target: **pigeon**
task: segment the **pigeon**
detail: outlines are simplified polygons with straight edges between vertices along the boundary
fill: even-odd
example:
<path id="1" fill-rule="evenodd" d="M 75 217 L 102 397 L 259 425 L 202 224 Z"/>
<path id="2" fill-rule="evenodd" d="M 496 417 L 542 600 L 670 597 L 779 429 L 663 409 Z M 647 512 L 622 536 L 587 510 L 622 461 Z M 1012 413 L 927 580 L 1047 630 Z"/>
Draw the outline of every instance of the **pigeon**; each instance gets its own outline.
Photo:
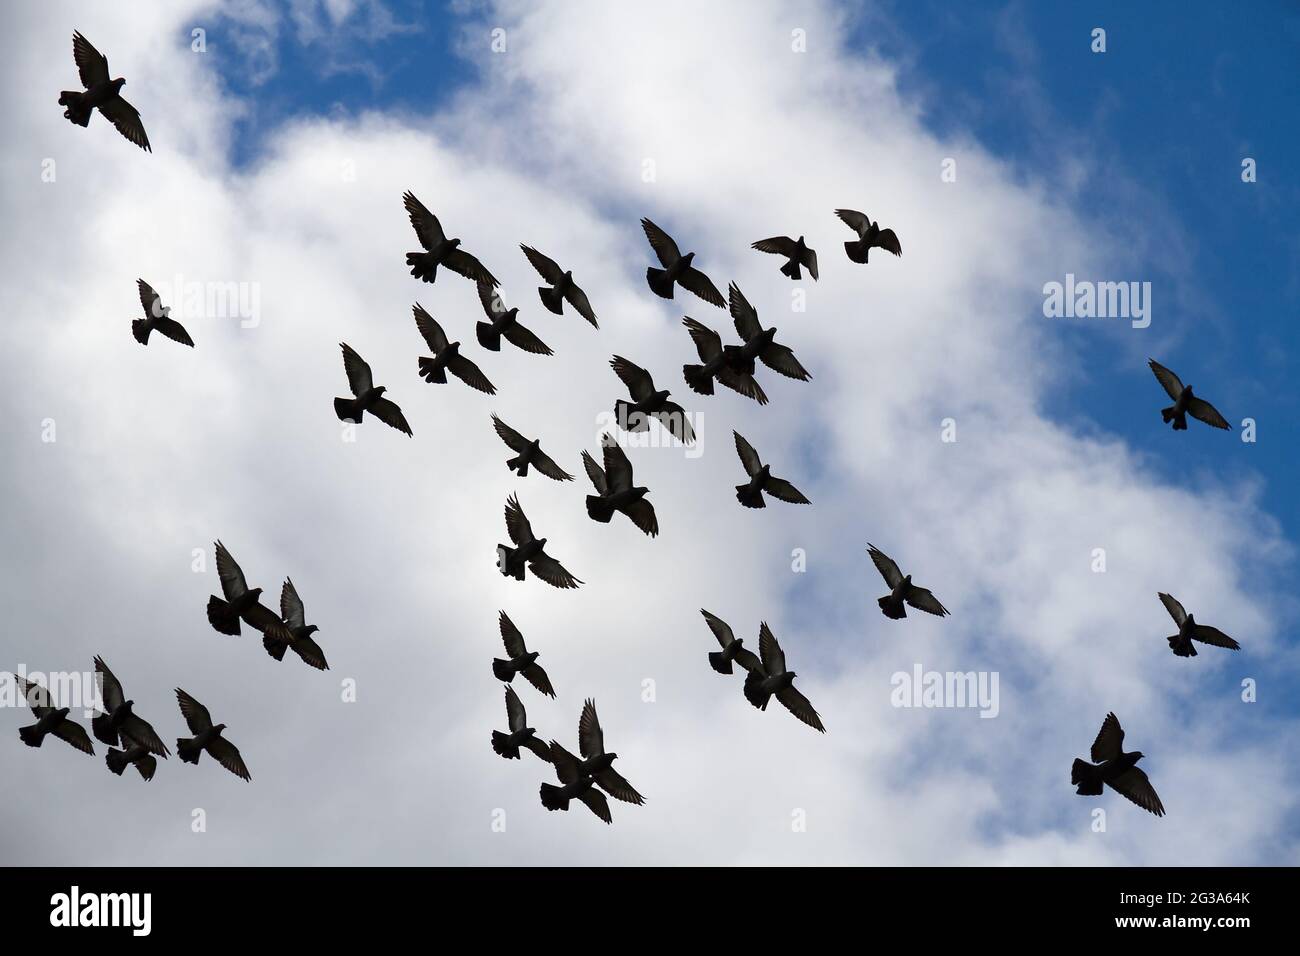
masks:
<path id="1" fill-rule="evenodd" d="M 771 697 L 775 696 L 782 705 L 797 718 L 820 732 L 826 733 L 820 717 L 807 698 L 792 685 L 797 673 L 787 670 L 784 653 L 767 625 L 764 621 L 760 627 L 760 642 L 761 668 L 750 669 L 746 676 L 743 691 L 746 698 L 757 708 L 764 711 Z"/>
<path id="2" fill-rule="evenodd" d="M 480 321 L 476 323 L 476 336 L 481 346 L 490 351 L 499 351 L 502 337 L 525 352 L 548 356 L 553 354 L 552 350 L 533 333 L 517 321 L 518 308 L 507 309 L 498 292 L 488 283 L 482 282 L 477 285 L 480 301 L 489 322 Z"/>
<path id="3" fill-rule="evenodd" d="M 849 259 L 857 263 L 867 264 L 869 248 L 877 247 L 896 256 L 901 256 L 901 246 L 897 237 L 892 229 L 881 229 L 878 223 L 871 220 L 869 216 L 855 210 L 837 209 L 836 214 L 841 220 L 858 234 L 858 240 L 845 242 L 844 247 Z"/>
<path id="4" fill-rule="evenodd" d="M 94 755 L 93 744 L 85 728 L 69 717 L 71 707 L 53 707 L 50 691 L 41 684 L 28 681 L 15 673 L 14 679 L 23 699 L 37 719 L 35 724 L 19 728 L 19 737 L 27 746 L 40 748 L 47 735 L 52 734 L 85 754 Z"/>
<path id="5" fill-rule="evenodd" d="M 522 581 L 525 576 L 525 566 L 532 570 L 534 575 L 556 588 L 565 589 L 577 588 L 583 582 L 572 575 L 554 558 L 545 553 L 546 538 L 536 538 L 516 496 L 512 495 L 505 505 L 505 518 L 509 536 L 516 547 L 511 548 L 503 544 L 497 545 L 498 565 L 503 575 Z"/>
<path id="6" fill-rule="evenodd" d="M 169 752 L 160 737 L 149 723 L 133 712 L 134 701 L 125 698 L 122 686 L 100 656 L 94 659 L 104 713 L 96 714 L 91 720 L 93 735 L 102 742 L 111 746 L 121 745 L 129 749 L 128 744 L 134 743 L 144 747 L 149 753 L 166 758 Z"/>
<path id="7" fill-rule="evenodd" d="M 929 590 L 912 584 L 911 574 L 904 576 L 895 562 L 873 545 L 869 545 L 868 551 L 876 567 L 891 590 L 890 594 L 878 599 L 878 604 L 886 617 L 896 620 L 906 618 L 906 604 L 925 612 L 939 616 L 950 614 Z"/>
<path id="8" fill-rule="evenodd" d="M 1159 592 L 1158 596 L 1165 608 L 1178 626 L 1180 633 L 1166 638 L 1172 651 L 1176 656 L 1187 657 L 1198 656 L 1193 641 L 1236 650 L 1240 648 L 1239 643 L 1218 629 L 1211 626 L 1197 624 L 1193 615 L 1187 614 L 1180 602 L 1167 593 Z"/>
<path id="9" fill-rule="evenodd" d="M 581 773 L 579 760 L 555 741 L 550 741 L 551 761 L 554 765 L 557 778 L 563 786 L 559 787 L 543 782 L 539 791 L 542 804 L 548 811 L 568 811 L 571 798 L 583 802 L 598 818 L 608 824 L 612 823 L 612 816 L 605 795 L 598 790 L 592 777 Z"/>
<path id="10" fill-rule="evenodd" d="M 1172 430 L 1187 430 L 1186 417 L 1189 413 L 1192 417 L 1216 428 L 1227 430 L 1232 427 L 1214 406 L 1193 394 L 1193 386 L 1184 386 L 1176 374 L 1150 358 L 1149 366 L 1157 379 L 1170 397 L 1174 400 L 1174 405 L 1161 410 L 1162 420 L 1166 423 L 1172 422 Z"/>
<path id="11" fill-rule="evenodd" d="M 78 32 L 73 33 L 74 57 L 84 91 L 61 91 L 58 104 L 66 107 L 63 116 L 75 124 L 86 127 L 95 108 L 130 142 L 149 152 L 151 148 L 138 111 L 120 95 L 125 78 L 111 79 L 107 59 L 101 54 Z"/>
<path id="12" fill-rule="evenodd" d="M 650 266 L 647 270 L 647 278 L 650 289 L 657 295 L 666 299 L 674 298 L 674 285 L 678 284 L 706 302 L 721 308 L 726 306 L 721 294 L 714 284 L 704 273 L 693 267 L 694 252 L 682 255 L 675 241 L 649 219 L 643 217 L 641 224 L 648 240 L 664 268 L 660 270 Z"/>
<path id="13" fill-rule="evenodd" d="M 579 721 L 579 748 L 582 759 L 578 769 L 582 775 L 592 777 L 597 785 L 615 799 L 637 805 L 643 805 L 645 800 L 620 773 L 612 769 L 612 764 L 618 755 L 604 750 L 603 734 L 593 699 L 586 699 Z"/>
<path id="14" fill-rule="evenodd" d="M 736 331 L 744 343 L 742 346 L 725 346 L 724 351 L 726 359 L 736 370 L 752 375 L 755 368 L 755 359 L 761 360 L 765 365 L 783 375 L 801 381 L 808 381 L 812 376 L 800 363 L 789 348 L 775 342 L 776 327 L 763 329 L 759 321 L 757 312 L 743 295 L 735 283 L 729 285 L 729 305 Z"/>
<path id="15" fill-rule="evenodd" d="M 263 644 L 269 655 L 278 661 L 283 659 L 287 649 L 291 648 L 307 665 L 320 670 L 329 670 L 328 664 L 321 648 L 311 635 L 320 628 L 305 623 L 305 607 L 291 580 L 287 578 L 282 587 L 280 604 L 282 621 L 292 640 L 286 641 L 272 634 L 263 635 Z"/>
<path id="16" fill-rule="evenodd" d="M 417 302 L 412 308 L 417 327 L 429 348 L 434 353 L 433 357 L 420 357 L 417 364 L 420 376 L 428 383 L 444 384 L 448 381 L 445 373 L 449 372 L 474 389 L 493 396 L 496 392 L 495 388 L 476 364 L 459 353 L 460 342 L 450 343 L 442 328 Z"/>
<path id="17" fill-rule="evenodd" d="M 659 530 L 653 505 L 645 497 L 649 488 L 634 485 L 632 466 L 626 454 L 613 438 L 607 434 L 602 437 L 604 469 L 584 450 L 582 456 L 583 464 L 597 494 L 586 496 L 587 513 L 592 520 L 608 524 L 616 511 L 626 515 L 642 532 L 651 537 L 657 536 Z"/>
<path id="18" fill-rule="evenodd" d="M 597 319 L 584 291 L 574 283 L 571 271 L 563 271 L 556 262 L 532 247 L 521 244 L 521 248 L 529 261 L 544 280 L 551 285 L 539 287 L 538 291 L 543 304 L 548 310 L 557 315 L 563 315 L 563 301 L 567 299 L 577 312 L 598 329 Z"/>
<path id="19" fill-rule="evenodd" d="M 626 386 L 633 402 L 620 399 L 616 401 L 614 411 L 619 427 L 631 432 L 641 432 L 649 429 L 648 417 L 654 417 L 678 440 L 688 444 L 694 442 L 695 434 L 684 409 L 678 404 L 668 400 L 670 394 L 669 390 L 657 391 L 650 373 L 621 356 L 615 355 L 610 362 L 611 367 Z"/>
<path id="20" fill-rule="evenodd" d="M 193 340 L 181 323 L 169 317 L 170 308 L 163 306 L 160 298 L 150 285 L 142 279 L 137 279 L 139 296 L 145 313 L 145 318 L 132 320 L 132 334 L 140 344 L 147 345 L 151 331 L 156 331 L 168 338 L 194 348 Z"/>
<path id="21" fill-rule="evenodd" d="M 505 699 L 510 733 L 492 730 L 491 739 L 493 750 L 502 757 L 508 759 L 518 759 L 520 755 L 520 748 L 524 746 L 545 762 L 551 762 L 551 749 L 537 737 L 534 728 L 528 727 L 526 712 L 522 702 L 512 687 L 506 686 L 505 691 Z"/>
<path id="22" fill-rule="evenodd" d="M 817 257 L 815 251 L 807 247 L 802 234 L 796 241 L 784 236 L 774 237 L 754 242 L 751 248 L 761 252 L 785 256 L 788 262 L 780 268 L 781 273 L 794 280 L 801 279 L 800 265 L 806 268 L 814 281 L 818 280 Z"/>
<path id="23" fill-rule="evenodd" d="M 345 422 L 360 423 L 367 411 L 386 424 L 412 437 L 412 431 L 397 404 L 384 397 L 386 386 L 374 386 L 371 368 L 348 344 L 340 343 L 343 354 L 344 365 L 354 399 L 334 397 L 334 408 L 338 419 Z"/>
<path id="24" fill-rule="evenodd" d="M 800 504 L 810 504 L 809 500 L 790 483 L 784 479 L 773 477 L 770 472 L 770 466 L 762 463 L 756 451 L 748 441 L 737 432 L 733 431 L 737 453 L 750 479 L 746 484 L 736 486 L 736 497 L 742 505 L 748 508 L 760 509 L 765 507 L 763 492 L 785 502 Z"/>
<path id="25" fill-rule="evenodd" d="M 146 781 L 151 781 L 156 772 L 157 760 L 145 746 L 133 740 L 123 732 L 120 736 L 123 749 L 110 748 L 106 753 L 106 764 L 113 773 L 120 776 L 128 765 L 134 765 L 140 776 Z"/>
<path id="26" fill-rule="evenodd" d="M 768 398 L 754 377 L 752 368 L 747 372 L 732 366 L 731 357 L 725 352 L 720 337 L 717 333 L 690 317 L 684 317 L 683 321 L 693 341 L 702 364 L 683 364 L 683 372 L 686 382 L 695 392 L 705 395 L 714 395 L 713 382 L 715 378 L 722 384 L 762 405 L 767 404 Z"/>
<path id="27" fill-rule="evenodd" d="M 1136 767 L 1136 763 L 1145 755 L 1139 751 L 1125 753 L 1122 748 L 1125 733 L 1113 712 L 1108 714 L 1097 737 L 1092 746 L 1090 755 L 1092 764 L 1077 758 L 1072 762 L 1071 783 L 1077 786 L 1076 794 L 1093 796 L 1103 794 L 1103 784 L 1108 784 L 1125 798 L 1157 816 L 1163 816 L 1165 812 L 1160 800 L 1144 771 Z"/>
<path id="28" fill-rule="evenodd" d="M 249 782 L 251 777 L 237 747 L 222 735 L 227 724 L 214 724 L 207 708 L 179 687 L 175 691 L 180 709 L 193 736 L 192 738 L 177 738 L 177 753 L 182 761 L 197 765 L 201 754 L 206 751 L 212 758 L 237 777 Z"/>
<path id="29" fill-rule="evenodd" d="M 511 450 L 518 453 L 516 457 L 506 460 L 507 467 L 521 478 L 528 475 L 530 465 L 535 467 L 539 473 L 556 481 L 571 481 L 574 477 L 558 466 L 554 460 L 540 450 L 540 439 L 535 439 L 530 441 L 493 414 L 492 416 L 493 426 L 498 435 Z"/>
<path id="30" fill-rule="evenodd" d="M 405 258 L 413 276 L 431 284 L 435 281 L 439 265 L 476 282 L 485 282 L 493 286 L 499 285 L 498 281 L 477 258 L 459 248 L 461 239 L 447 239 L 439 220 L 408 190 L 403 197 L 405 207 L 424 252 L 409 252 Z"/>
<path id="31" fill-rule="evenodd" d="M 713 634 L 723 649 L 718 652 L 709 652 L 708 659 L 711 667 L 720 674 L 731 674 L 733 661 L 738 664 L 747 672 L 762 672 L 762 665 L 759 659 L 754 653 L 743 647 L 743 641 L 735 637 L 730 625 L 706 610 L 700 610 Z"/>
<path id="32" fill-rule="evenodd" d="M 494 676 L 508 684 L 512 683 L 514 676 L 519 673 L 540 692 L 552 698 L 556 698 L 556 693 L 545 670 L 536 661 L 539 656 L 539 652 L 527 650 L 523 636 L 504 611 L 499 611 L 499 628 L 505 649 L 510 659 L 493 659 L 492 668 Z"/>
<path id="33" fill-rule="evenodd" d="M 241 633 L 241 620 L 258 631 L 286 644 L 293 642 L 293 636 L 276 613 L 260 602 L 261 588 L 249 589 L 242 570 L 219 539 L 214 545 L 218 574 L 225 600 L 211 594 L 207 607 L 207 616 L 214 629 L 223 634 L 236 636 Z"/>

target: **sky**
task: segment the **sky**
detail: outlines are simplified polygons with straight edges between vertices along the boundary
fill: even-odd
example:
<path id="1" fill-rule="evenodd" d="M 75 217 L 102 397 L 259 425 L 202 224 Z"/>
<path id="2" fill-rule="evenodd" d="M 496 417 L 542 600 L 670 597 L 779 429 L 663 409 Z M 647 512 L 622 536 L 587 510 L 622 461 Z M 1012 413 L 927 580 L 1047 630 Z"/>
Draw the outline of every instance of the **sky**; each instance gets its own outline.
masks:
<path id="1" fill-rule="evenodd" d="M 10 412 L 0 425 L 5 631 L 0 670 L 85 672 L 100 653 L 165 740 L 184 734 L 173 687 L 204 701 L 242 751 L 253 782 L 170 758 L 149 784 L 53 741 L 32 751 L 16 735 L 30 715 L 6 705 L 0 801 L 5 864 L 848 864 L 1249 865 L 1299 862 L 1297 658 L 1294 327 L 1300 290 L 1295 126 L 1300 11 L 1265 3 L 1249 18 L 1171 4 L 1041 5 L 669 3 L 651 20 L 613 3 L 184 2 L 114 6 L 49 2 L 4 10 L 3 268 L 10 315 L 0 365 Z M 806 384 L 765 374 L 770 405 L 689 392 L 678 368 L 694 360 L 684 314 L 730 336 L 727 314 L 682 292 L 665 302 L 646 289 L 642 215 L 667 229 L 721 288 L 733 280 L 814 375 Z M 644 808 L 615 802 L 609 828 L 581 808 L 550 814 L 537 801 L 543 763 L 499 759 L 488 736 L 506 725 L 501 686 L 490 673 L 505 609 L 549 671 L 558 699 L 517 688 L 539 733 L 574 750 L 579 710 L 593 696 L 620 771 L 648 798 Z M 606 363 L 616 353 L 644 366 L 696 416 L 697 447 L 657 439 L 627 451 L 660 516 L 657 539 L 585 516 L 579 451 L 594 451 L 621 387 Z M 556 352 L 551 358 L 478 349 L 471 326 L 481 313 L 472 284 L 444 272 L 431 287 L 408 276 L 407 188 L 500 277 L 502 296 Z M 219 636 L 203 617 L 219 538 L 271 599 L 291 575 L 332 669 L 270 660 L 255 635 Z M 775 704 L 760 714 L 705 658 L 714 645 L 699 608 L 723 617 L 751 647 L 766 620 L 829 731 L 818 735 Z M 141 153 L 96 116 L 85 130 L 62 119 L 57 92 L 74 86 L 73 29 L 104 52 L 148 128 L 153 154 Z M 1076 797 L 1067 773 L 1114 710 L 1168 811 L 1157 819 L 1117 796 Z M 570 593 L 502 578 L 493 561 L 510 493 L 584 587 Z M 1045 317 L 1044 285 L 1077 279 L 1150 283 L 1150 322 Z M 424 305 L 499 387 L 497 396 L 419 381 L 412 303 Z M 346 388 L 338 342 L 360 351 L 412 423 L 413 439 L 370 421 L 347 433 L 329 403 Z M 897 674 L 996 675 L 994 708 L 895 706 Z M 541 310 L 523 242 L 571 267 L 600 316 L 600 329 Z M 1168 430 L 1148 357 L 1168 365 L 1225 413 L 1235 430 Z M 891 554 L 953 612 L 886 621 L 868 542 Z M 741 509 L 733 428 L 814 502 Z M 1241 641 L 1242 649 L 1174 658 L 1159 590 Z M 577 482 L 511 475 L 490 413 L 541 441 Z M 860 209 L 898 232 L 905 254 L 849 263 L 836 207 Z M 138 277 L 152 282 L 198 346 L 130 338 Z M 792 283 L 748 243 L 775 234 L 805 235 L 819 254 L 821 280 Z M 186 283 L 239 290 L 239 307 L 184 303 Z"/>

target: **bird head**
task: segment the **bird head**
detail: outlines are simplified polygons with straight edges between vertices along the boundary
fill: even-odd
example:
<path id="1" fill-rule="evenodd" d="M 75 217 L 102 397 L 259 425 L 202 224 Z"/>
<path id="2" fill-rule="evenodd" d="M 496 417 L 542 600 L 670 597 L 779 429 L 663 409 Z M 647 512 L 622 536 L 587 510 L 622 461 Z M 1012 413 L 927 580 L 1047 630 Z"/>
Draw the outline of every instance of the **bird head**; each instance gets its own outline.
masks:
<path id="1" fill-rule="evenodd" d="M 258 587 L 249 590 L 249 594 L 253 600 L 260 600 L 260 597 L 263 592 L 262 588 Z"/>
<path id="2" fill-rule="evenodd" d="M 787 671 L 785 675 L 788 683 L 792 683 L 795 678 L 797 677 L 797 673 L 793 671 Z"/>
<path id="3" fill-rule="evenodd" d="M 611 764 L 618 756 L 617 752 L 610 752 L 606 754 L 606 765 Z"/>
<path id="4" fill-rule="evenodd" d="M 226 729 L 227 725 L 223 723 L 214 726 L 213 729 L 214 733 L 219 735 Z"/>
<path id="5" fill-rule="evenodd" d="M 315 632 L 319 630 L 319 626 L 312 624 L 314 625 L 307 625 L 305 628 L 303 633 L 308 636 Z"/>
<path id="6" fill-rule="evenodd" d="M 684 267 L 690 267 L 695 255 L 694 251 L 681 256 L 681 262 Z"/>
<path id="7" fill-rule="evenodd" d="M 1133 753 L 1134 760 L 1135 764 L 1138 760 L 1141 760 L 1144 756 L 1144 752 L 1138 751 Z"/>
<path id="8" fill-rule="evenodd" d="M 386 386 L 378 386 L 373 389 L 373 394 L 377 397 L 381 396 L 387 391 Z"/>
<path id="9" fill-rule="evenodd" d="M 799 235 L 797 242 L 798 247 L 805 247 L 805 238 L 803 235 Z"/>
<path id="10" fill-rule="evenodd" d="M 648 487 L 636 486 L 631 491 L 639 498 L 644 497 L 649 491 Z"/>
<path id="11" fill-rule="evenodd" d="M 131 713 L 134 704 L 134 700 L 127 700 L 123 702 L 120 708 L 121 712 L 126 713 Z"/>
<path id="12" fill-rule="evenodd" d="M 911 574 L 904 575 L 903 582 L 906 585 L 910 585 L 912 581 L 912 577 Z"/>
<path id="13" fill-rule="evenodd" d="M 461 239 L 457 238 L 452 239 L 448 240 L 448 247 L 453 249 L 459 247 L 461 243 Z"/>
<path id="14" fill-rule="evenodd" d="M 536 542 L 539 550 L 544 549 L 547 542 L 547 538 L 539 538 Z"/>
<path id="15" fill-rule="evenodd" d="M 56 712 L 60 719 L 66 718 L 70 712 L 70 708 L 64 707 L 62 708 L 57 708 Z"/>
<path id="16" fill-rule="evenodd" d="M 667 400 L 671 393 L 670 390 L 660 390 L 655 393 L 656 400 L 660 402 Z"/>
<path id="17" fill-rule="evenodd" d="M 1193 393 L 1193 387 L 1190 385 L 1186 385 L 1184 388 L 1184 392 L 1190 397 Z"/>
<path id="18" fill-rule="evenodd" d="M 114 90 L 120 90 L 124 86 L 126 82 L 125 78 L 119 78 L 113 81 Z"/>

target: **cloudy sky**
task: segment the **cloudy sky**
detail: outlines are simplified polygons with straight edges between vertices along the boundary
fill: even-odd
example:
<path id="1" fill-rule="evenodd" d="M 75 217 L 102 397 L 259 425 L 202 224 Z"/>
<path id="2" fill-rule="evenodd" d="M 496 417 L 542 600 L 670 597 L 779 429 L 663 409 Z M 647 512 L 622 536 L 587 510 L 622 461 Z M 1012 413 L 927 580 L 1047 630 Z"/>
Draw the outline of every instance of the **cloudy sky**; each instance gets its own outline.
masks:
<path id="1" fill-rule="evenodd" d="M 1300 294 L 1296 165 L 1294 56 L 1300 19 L 1279 2 L 1246 24 L 1212 14 L 1188 24 L 1172 3 L 1140 16 L 1115 5 L 1051 12 L 1026 4 L 962 15 L 932 4 L 663 4 L 652 18 L 618 4 L 242 2 L 50 3 L 5 9 L 3 174 L 6 413 L 2 419 L 3 669 L 78 673 L 101 653 L 164 739 L 184 733 L 173 687 L 204 701 L 244 753 L 254 782 L 171 758 L 148 785 L 54 741 L 31 751 L 16 736 L 28 713 L 4 708 L 0 862 L 18 864 L 757 864 L 1247 864 L 1300 862 L 1296 557 L 1294 326 Z M 539 806 L 540 761 L 501 761 L 487 743 L 506 715 L 490 665 L 504 608 L 548 667 L 558 700 L 519 687 L 533 726 L 574 750 L 582 700 L 594 696 L 618 765 L 649 802 L 613 805 L 615 824 Z M 726 314 L 682 292 L 669 303 L 648 292 L 641 215 L 672 232 L 720 287 L 734 280 L 814 375 L 807 384 L 764 374 L 771 405 L 689 392 L 679 369 L 694 358 L 683 314 L 729 335 Z M 697 416 L 700 445 L 628 449 L 659 513 L 660 537 L 587 520 L 579 462 L 623 388 L 606 365 L 613 353 L 643 364 Z M 501 295 L 556 351 L 550 358 L 478 349 L 474 286 L 446 272 L 430 287 L 407 275 L 409 188 L 501 278 Z M 205 621 L 217 537 L 270 596 L 292 575 L 332 669 L 270 660 L 255 635 L 219 636 Z M 760 714 L 708 662 L 703 606 L 756 646 L 759 621 L 768 621 L 829 730 L 818 736 L 775 705 Z M 57 92 L 74 86 L 73 29 L 104 51 L 147 126 L 154 153 L 141 153 L 96 116 L 84 131 L 62 119 Z M 1076 797 L 1067 774 L 1113 709 L 1169 811 L 1159 820 L 1116 796 Z M 501 578 L 493 555 L 511 492 L 584 587 L 573 593 Z M 1151 321 L 1044 318 L 1043 285 L 1066 278 L 1151 283 Z M 330 401 L 346 391 L 339 342 L 360 351 L 412 423 L 413 440 L 368 420 L 348 442 Z M 419 380 L 412 302 L 425 306 L 498 385 L 496 397 Z M 921 670 L 997 674 L 998 709 L 894 707 L 891 676 Z M 815 503 L 749 512 L 735 502 L 734 427 Z M 886 621 L 866 543 L 881 546 L 936 592 L 953 616 Z M 1235 431 L 1167 431 L 1149 355 L 1172 367 L 1224 412 Z M 572 267 L 602 325 L 543 311 L 521 241 Z M 1238 638 L 1244 650 L 1173 658 L 1159 590 Z M 490 412 L 542 442 L 580 481 L 564 485 L 509 473 Z M 151 281 L 190 329 L 198 348 L 131 339 L 138 277 Z M 896 228 L 906 255 L 857 267 L 842 255 L 844 205 Z M 820 254 L 821 282 L 792 283 L 748 243 L 773 234 L 805 235 Z M 245 308 L 214 310 L 179 294 L 190 284 L 241 289 Z"/>

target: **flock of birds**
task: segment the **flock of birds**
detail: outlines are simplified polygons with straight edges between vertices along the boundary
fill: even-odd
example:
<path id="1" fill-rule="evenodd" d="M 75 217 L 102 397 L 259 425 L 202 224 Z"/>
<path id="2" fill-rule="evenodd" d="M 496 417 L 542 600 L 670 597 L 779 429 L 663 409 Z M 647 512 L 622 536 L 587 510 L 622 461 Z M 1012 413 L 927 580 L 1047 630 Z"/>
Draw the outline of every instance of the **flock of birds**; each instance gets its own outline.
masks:
<path id="1" fill-rule="evenodd" d="M 677 286 L 731 315 L 738 342 L 724 345 L 721 335 L 689 316 L 683 319 L 700 361 L 682 366 L 685 382 L 697 395 L 713 395 L 715 382 L 763 405 L 769 401 L 756 376 L 759 364 L 798 382 L 812 379 L 790 348 L 780 343 L 733 281 L 726 296 L 667 233 L 648 218 L 640 223 L 659 264 L 646 269 L 647 284 L 654 295 L 673 300 Z M 608 824 L 612 819 L 606 795 L 637 806 L 643 797 L 612 765 L 618 754 L 607 751 L 594 700 L 586 700 L 578 723 L 578 754 L 538 735 L 512 682 L 517 674 L 548 698 L 556 697 L 549 677 L 511 619 L 501 610 L 498 624 L 507 657 L 492 660 L 492 673 L 503 682 L 508 730 L 491 732 L 491 746 L 502 758 L 517 759 L 524 748 L 551 766 L 559 785 L 542 783 L 539 800 L 549 810 L 566 810 L 575 798 Z M 485 318 L 476 324 L 475 337 L 482 350 L 499 352 L 503 341 L 525 352 L 549 357 L 553 351 L 500 298 L 498 281 L 480 260 L 447 236 L 438 218 L 408 190 L 402 200 L 422 249 L 405 256 L 413 278 L 434 284 L 440 267 L 475 282 Z M 261 634 L 267 654 L 280 661 L 290 648 L 304 663 L 321 670 L 329 668 L 291 579 L 284 580 L 279 614 L 261 602 L 262 588 L 253 588 L 220 540 L 214 550 L 223 597 L 210 596 L 207 619 L 220 634 L 239 635 L 243 623 Z M 773 698 L 803 723 L 825 733 L 821 716 L 795 684 L 784 651 L 766 622 L 759 625 L 759 651 L 756 656 L 721 618 L 700 610 L 719 647 L 707 660 L 720 675 L 744 670 L 743 696 L 761 711 Z M 169 751 L 151 725 L 140 716 L 101 657 L 94 658 L 104 710 L 91 719 L 95 736 L 110 747 L 105 761 L 116 775 L 132 764 L 146 781 Z M 660 530 L 648 488 L 635 484 L 632 464 L 614 434 L 603 434 L 600 462 L 584 450 L 581 460 L 595 493 L 585 498 L 589 518 L 607 524 L 619 513 L 650 538 Z M 130 141 L 152 151 L 138 112 L 120 96 L 125 79 L 111 79 L 106 59 L 78 32 L 72 46 L 84 91 L 64 91 L 58 99 L 70 121 L 85 127 L 96 108 Z M 1123 751 L 1124 730 L 1111 712 L 1091 748 L 1091 763 L 1075 759 L 1071 779 L 1080 795 L 1097 795 L 1107 785 L 1156 816 L 1165 810 L 1138 762 L 1144 754 Z M 617 354 L 608 363 L 629 394 L 614 405 L 618 430 L 646 432 L 652 419 L 682 444 L 696 440 L 687 414 L 644 368 Z M 522 582 L 528 572 L 555 588 L 574 589 L 584 583 L 547 551 L 548 539 L 535 533 L 515 494 L 504 505 L 509 544 L 497 545 L 499 572 Z M 334 398 L 334 413 L 344 422 L 360 424 L 367 414 L 411 437 L 412 427 L 362 357 L 348 344 L 340 343 L 350 396 Z M 489 378 L 418 302 L 412 308 L 417 329 L 432 355 L 417 358 L 418 374 L 428 383 L 447 384 L 449 375 L 490 396 L 496 391 Z M 180 688 L 174 693 L 192 737 L 176 740 L 181 760 L 195 764 L 204 752 L 244 781 L 251 778 L 239 752 L 204 706 Z M 38 720 L 18 732 L 24 743 L 37 748 L 49 734 L 93 755 L 91 739 L 64 707 L 53 707 L 46 688 L 19 678 L 19 687 Z M 942 618 L 950 613 L 930 590 L 919 586 L 884 552 L 870 544 L 868 553 L 889 591 L 877 601 L 887 619 L 904 619 L 907 606 Z M 747 438 L 732 432 L 746 480 L 735 487 L 737 500 L 748 509 L 765 508 L 765 496 L 795 504 L 811 503 L 789 480 L 774 476 Z M 562 316 L 566 304 L 598 330 L 597 313 L 570 271 L 530 245 L 521 250 L 546 284 L 537 289 L 545 309 Z M 1186 430 L 1188 416 L 1224 430 L 1230 427 L 1222 415 L 1168 369 L 1152 360 L 1151 371 L 1174 402 L 1160 414 L 1176 430 Z M 557 482 L 574 480 L 534 439 L 527 438 L 494 414 L 492 426 L 512 454 L 505 465 L 522 480 L 532 469 Z M 865 264 L 873 248 L 901 257 L 898 235 L 856 210 L 838 209 L 835 215 L 856 234 L 843 248 L 851 262 Z M 1214 627 L 1198 624 L 1170 594 L 1158 594 L 1179 630 L 1167 639 L 1175 656 L 1196 657 L 1195 642 L 1237 650 L 1237 642 Z M 144 316 L 131 322 L 133 336 L 147 346 L 152 332 L 193 348 L 192 338 L 145 280 L 137 281 Z M 781 273 L 794 280 L 819 277 L 817 253 L 800 238 L 778 236 L 752 243 L 753 250 L 783 257 Z"/>

